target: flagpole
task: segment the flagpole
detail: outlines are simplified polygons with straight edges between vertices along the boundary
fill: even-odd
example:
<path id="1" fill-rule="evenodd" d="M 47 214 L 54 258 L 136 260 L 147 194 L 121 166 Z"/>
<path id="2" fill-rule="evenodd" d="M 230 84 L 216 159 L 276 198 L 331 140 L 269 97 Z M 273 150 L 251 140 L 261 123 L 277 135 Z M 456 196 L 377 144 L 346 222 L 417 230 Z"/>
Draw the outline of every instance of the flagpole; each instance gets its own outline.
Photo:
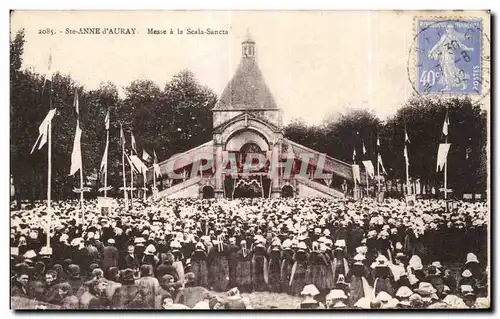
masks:
<path id="1" fill-rule="evenodd" d="M 444 164 L 444 199 L 447 200 L 447 156 L 446 156 Z M 448 109 L 445 117 L 445 121 L 449 121 L 448 114 Z M 448 141 L 448 134 L 446 134 L 445 137 L 445 142 L 447 145 Z"/>
<path id="2" fill-rule="evenodd" d="M 51 198 L 51 174 L 52 170 L 51 165 L 51 154 L 52 150 L 51 135 L 51 121 L 49 121 L 48 126 L 48 167 L 47 171 L 48 176 L 47 189 L 47 220 L 48 218 L 47 225 L 47 241 L 46 246 L 50 248 L 50 232 L 52 219 Z M 52 110 L 52 77 L 50 80 L 49 103 L 49 109 Z"/>
<path id="3" fill-rule="evenodd" d="M 409 170 L 408 159 L 405 164 L 406 164 L 406 183 L 407 191 L 407 195 L 410 195 L 409 184 Z M 406 148 L 407 148 L 406 144 L 405 147 Z"/>
<path id="4" fill-rule="evenodd" d="M 122 167 L 123 185 L 123 189 L 125 205 L 126 210 L 128 211 L 129 208 L 127 191 L 126 186 L 126 180 L 125 161 L 125 146 L 123 140 L 121 140 L 122 148 Z M 120 133 L 121 135 L 121 139 L 125 137 L 124 136 L 122 125 L 120 123 L 120 127 L 121 131 Z"/>
<path id="5" fill-rule="evenodd" d="M 380 158 L 380 154 L 377 154 L 377 170 L 378 186 L 378 192 L 382 191 L 381 190 L 380 175 L 380 164 L 379 160 Z"/>
<path id="6" fill-rule="evenodd" d="M 130 162 L 131 170 L 130 169 L 131 183 L 130 188 L 131 196 L 130 200 L 131 204 L 131 208 L 133 209 L 133 189 L 134 185 L 133 172 L 133 164 L 134 163 Z M 133 155 L 131 149 L 131 156 Z"/>
<path id="7" fill-rule="evenodd" d="M 153 189 L 152 187 L 153 195 L 153 199 L 156 199 L 156 190 L 155 192 L 156 186 L 156 178 L 155 163 L 153 166 Z"/>
<path id="8" fill-rule="evenodd" d="M 82 221 L 82 227 L 84 224 L 84 198 L 83 181 L 83 163 L 80 168 L 80 198 L 82 217 L 81 215 Z"/>
<path id="9" fill-rule="evenodd" d="M 47 225 L 47 241 L 46 246 L 50 248 L 50 229 L 52 219 L 51 200 L 51 148 L 52 150 L 51 143 L 51 122 L 49 122 L 48 127 L 48 174 L 47 195 L 47 220 L 48 218 Z"/>
<path id="10" fill-rule="evenodd" d="M 365 170 L 366 186 L 366 194 L 368 198 L 369 196 L 369 180 L 368 173 L 366 168 L 365 166 Z"/>
<path id="11" fill-rule="evenodd" d="M 107 197 L 107 162 L 107 148 L 106 150 L 106 155 L 105 164 L 104 171 L 105 169 L 104 176 L 104 197 Z M 109 130 L 107 130 L 106 147 L 108 147 L 109 141 Z"/>

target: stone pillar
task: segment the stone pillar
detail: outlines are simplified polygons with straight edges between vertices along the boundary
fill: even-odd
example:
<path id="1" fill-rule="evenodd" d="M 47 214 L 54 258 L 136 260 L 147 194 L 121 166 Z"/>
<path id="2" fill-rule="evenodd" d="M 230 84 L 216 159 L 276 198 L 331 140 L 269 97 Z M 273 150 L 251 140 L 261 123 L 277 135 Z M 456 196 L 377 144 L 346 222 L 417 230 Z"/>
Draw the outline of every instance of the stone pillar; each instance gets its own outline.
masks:
<path id="1" fill-rule="evenodd" d="M 271 177 L 272 178 L 271 183 L 271 198 L 280 197 L 281 193 L 281 188 L 280 190 L 279 185 L 280 177 L 279 170 L 277 169 Z M 277 164 L 279 160 L 279 143 L 275 142 L 272 146 L 272 150 L 271 157 L 272 165 L 277 165 Z"/>
<path id="2" fill-rule="evenodd" d="M 223 146 L 220 140 L 220 136 L 216 137 L 218 138 L 214 138 L 214 156 L 216 173 L 215 174 L 215 187 L 214 194 L 216 198 L 220 198 L 223 197 L 223 183 L 221 171 L 222 167 L 223 157 Z"/>

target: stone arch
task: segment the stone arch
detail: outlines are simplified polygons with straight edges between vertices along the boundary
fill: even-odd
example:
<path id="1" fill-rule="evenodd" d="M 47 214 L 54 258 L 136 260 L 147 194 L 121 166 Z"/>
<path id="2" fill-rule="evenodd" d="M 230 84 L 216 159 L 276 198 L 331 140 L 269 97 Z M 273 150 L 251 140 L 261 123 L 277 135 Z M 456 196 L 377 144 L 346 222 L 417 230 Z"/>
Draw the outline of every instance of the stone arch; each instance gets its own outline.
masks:
<path id="1" fill-rule="evenodd" d="M 240 130 L 231 135 L 227 141 L 225 145 L 225 151 L 231 151 L 238 152 L 245 144 L 252 143 L 258 145 L 261 150 L 265 151 L 269 150 L 268 142 L 261 134 L 256 131 L 250 129 L 248 130 Z"/>
<path id="2" fill-rule="evenodd" d="M 295 190 L 293 186 L 289 184 L 285 185 L 284 185 L 281 190 L 281 197 L 285 197 L 283 198 L 290 197 L 294 197 Z"/>
<path id="3" fill-rule="evenodd" d="M 248 131 L 246 130 L 254 131 L 262 136 L 267 143 L 267 150 L 270 150 L 270 145 L 274 140 L 274 133 L 268 126 L 261 122 L 254 119 L 248 119 L 246 125 L 244 120 L 237 121 L 230 124 L 223 129 L 221 136 L 221 143 L 225 146 L 230 139 L 237 133 L 241 131 Z"/>
<path id="4" fill-rule="evenodd" d="M 215 196 L 215 191 L 213 186 L 209 184 L 205 184 L 207 185 L 203 185 L 200 190 L 201 196 L 204 199 L 210 198 L 214 198 Z"/>

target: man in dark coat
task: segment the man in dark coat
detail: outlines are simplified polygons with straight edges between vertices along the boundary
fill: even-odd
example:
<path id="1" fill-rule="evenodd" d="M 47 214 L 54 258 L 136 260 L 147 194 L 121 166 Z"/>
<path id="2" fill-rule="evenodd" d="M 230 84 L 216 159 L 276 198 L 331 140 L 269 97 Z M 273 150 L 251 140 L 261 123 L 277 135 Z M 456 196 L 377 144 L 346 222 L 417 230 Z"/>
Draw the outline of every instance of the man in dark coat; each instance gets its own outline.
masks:
<path id="1" fill-rule="evenodd" d="M 101 266 L 104 271 L 106 271 L 111 267 L 116 267 L 118 266 L 118 262 L 119 254 L 118 250 L 114 245 L 115 243 L 114 239 L 110 238 L 107 243 L 109 244 L 103 248 L 103 257 Z"/>
<path id="2" fill-rule="evenodd" d="M 26 298 L 29 298 L 28 293 L 29 275 L 26 273 L 20 273 L 15 280 L 13 285 L 11 289 L 11 296 L 18 296 Z"/>
<path id="3" fill-rule="evenodd" d="M 71 286 L 72 290 L 73 293 L 79 298 L 83 293 L 82 289 L 80 289 L 83 285 L 84 281 L 82 277 L 81 278 L 80 266 L 75 264 L 71 264 L 68 268 L 68 272 L 69 278 L 67 279 L 67 283 Z"/>
<path id="4" fill-rule="evenodd" d="M 134 275 L 134 271 L 128 268 L 124 270 L 120 276 L 122 286 L 117 289 L 114 294 L 112 298 L 112 307 L 115 309 L 136 309 L 143 308 L 142 298 L 139 286 L 135 284 Z"/>

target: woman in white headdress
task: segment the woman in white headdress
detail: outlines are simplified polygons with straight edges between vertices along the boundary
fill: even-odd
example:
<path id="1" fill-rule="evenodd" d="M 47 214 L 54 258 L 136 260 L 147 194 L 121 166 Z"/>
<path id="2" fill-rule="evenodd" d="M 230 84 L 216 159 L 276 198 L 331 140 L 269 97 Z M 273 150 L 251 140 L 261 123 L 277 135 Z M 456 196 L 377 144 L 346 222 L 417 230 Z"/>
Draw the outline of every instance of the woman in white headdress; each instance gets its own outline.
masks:
<path id="1" fill-rule="evenodd" d="M 251 251 L 247 247 L 247 243 L 245 239 L 240 242 L 240 247 L 237 253 L 236 262 L 236 284 L 240 291 L 245 292 L 251 292 L 252 288 L 252 255 Z"/>
<path id="2" fill-rule="evenodd" d="M 195 275 L 196 285 L 206 287 L 208 286 L 208 273 L 207 254 L 203 243 L 199 242 L 195 245 L 195 249 L 191 256 L 191 270 Z"/>
<path id="3" fill-rule="evenodd" d="M 354 263 L 349 274 L 348 275 L 347 279 L 349 282 L 349 305 L 353 306 L 358 300 L 364 297 L 369 298 L 371 297 L 371 288 L 367 280 L 368 275 L 368 271 L 364 263 L 365 259 L 365 256 L 361 254 L 357 254 L 354 258 Z"/>

